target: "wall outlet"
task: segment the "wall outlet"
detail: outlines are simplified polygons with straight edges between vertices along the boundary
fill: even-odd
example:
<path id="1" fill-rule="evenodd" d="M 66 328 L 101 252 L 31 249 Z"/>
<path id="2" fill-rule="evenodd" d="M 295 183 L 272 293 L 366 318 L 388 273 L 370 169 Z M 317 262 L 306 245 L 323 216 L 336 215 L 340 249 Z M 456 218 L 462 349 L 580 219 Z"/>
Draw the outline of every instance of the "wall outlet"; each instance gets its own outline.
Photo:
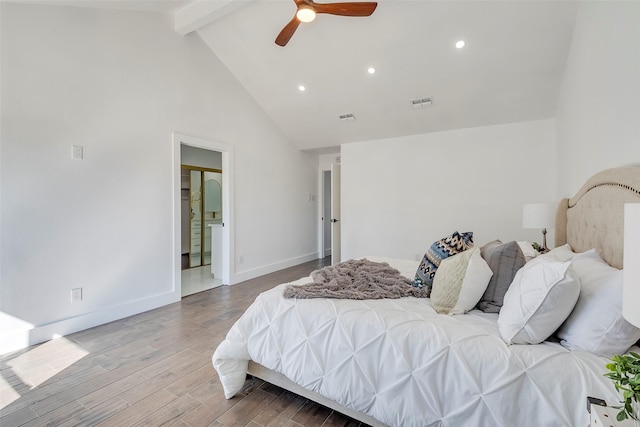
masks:
<path id="1" fill-rule="evenodd" d="M 82 301 L 82 288 L 73 288 L 75 289 L 71 289 L 71 302 L 74 303 L 72 302 Z"/>
<path id="2" fill-rule="evenodd" d="M 422 256 L 421 254 L 414 254 L 414 261 L 420 261 Z"/>
<path id="3" fill-rule="evenodd" d="M 244 262 L 244 255 L 239 255 L 238 258 L 238 264 L 243 264 Z"/>

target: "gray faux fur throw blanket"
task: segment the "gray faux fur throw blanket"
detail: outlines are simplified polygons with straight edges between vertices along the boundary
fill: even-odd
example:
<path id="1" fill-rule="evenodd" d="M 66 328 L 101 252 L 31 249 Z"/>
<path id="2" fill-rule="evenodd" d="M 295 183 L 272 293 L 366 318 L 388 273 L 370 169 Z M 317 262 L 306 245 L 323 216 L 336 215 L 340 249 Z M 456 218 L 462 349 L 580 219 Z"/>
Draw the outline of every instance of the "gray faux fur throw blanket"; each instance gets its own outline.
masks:
<path id="1" fill-rule="evenodd" d="M 287 286 L 283 294 L 284 298 L 298 298 L 302 299 L 319 298 L 352 299 L 356 300 L 375 299 L 395 299 L 410 296 L 424 298 L 428 297 L 426 289 L 414 287 L 409 279 L 401 275 L 399 271 L 386 263 L 373 262 L 366 259 L 346 261 L 311 272 L 312 282 L 308 284 Z"/>

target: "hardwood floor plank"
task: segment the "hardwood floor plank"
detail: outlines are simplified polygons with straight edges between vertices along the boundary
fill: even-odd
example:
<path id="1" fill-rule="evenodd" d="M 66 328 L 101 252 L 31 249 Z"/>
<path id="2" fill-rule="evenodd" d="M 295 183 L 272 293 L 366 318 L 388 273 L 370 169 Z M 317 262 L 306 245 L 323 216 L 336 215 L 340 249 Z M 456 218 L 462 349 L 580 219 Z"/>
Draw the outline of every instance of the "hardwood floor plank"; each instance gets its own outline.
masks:
<path id="1" fill-rule="evenodd" d="M 195 369 L 205 366 L 200 358 L 199 354 L 197 359 L 187 359 L 178 364 L 168 366 L 166 370 L 157 372 L 156 375 L 127 390 L 123 391 L 119 394 L 120 398 L 124 400 L 130 404 L 134 404 L 157 391 L 166 387 L 176 382 L 181 380 Z"/>
<path id="2" fill-rule="evenodd" d="M 133 425 L 136 427 L 154 427 L 169 426 L 174 424 L 185 414 L 201 405 L 201 402 L 187 395 L 179 397 L 144 419 Z"/>
<path id="3" fill-rule="evenodd" d="M 56 427 L 73 417 L 84 412 L 85 408 L 76 401 L 72 401 L 64 405 L 60 406 L 33 420 L 25 424 L 22 424 L 23 427 L 36 427 L 49 426 Z"/>
<path id="4" fill-rule="evenodd" d="M 124 392 L 134 387 L 147 380 L 147 376 L 139 372 L 136 372 L 123 378 L 78 398 L 78 402 L 88 409 L 91 409 L 118 396 Z M 122 402 L 122 399 L 117 399 Z"/>
<path id="5" fill-rule="evenodd" d="M 322 427 L 360 427 L 361 423 L 348 417 L 344 415 L 334 411 L 327 419 L 322 425 Z"/>
<path id="6" fill-rule="evenodd" d="M 262 412 L 252 420 L 260 426 L 271 427 L 284 426 L 290 419 L 294 417 L 299 410 L 303 407 L 307 400 L 292 393 L 287 392 L 283 392 Z"/>
<path id="7" fill-rule="evenodd" d="M 20 426 L 25 424 L 30 421 L 35 419 L 38 417 L 36 413 L 31 410 L 28 406 L 25 406 L 20 409 L 9 413 L 0 417 L 0 426 Z"/>
<path id="8" fill-rule="evenodd" d="M 100 406 L 88 409 L 72 417 L 58 426 L 61 427 L 94 426 L 105 420 L 126 409 L 130 405 L 116 397 L 111 399 L 101 402 Z"/>
<path id="9" fill-rule="evenodd" d="M 199 406 L 182 417 L 181 421 L 192 427 L 208 426 L 225 413 L 243 400 L 245 396 L 239 395 L 229 400 L 225 399 L 222 391 L 219 391 Z"/>
<path id="10" fill-rule="evenodd" d="M 292 420 L 304 426 L 321 426 L 328 418 L 332 411 L 332 410 L 316 403 L 315 402 L 307 401 L 303 407 L 292 417 Z"/>
<path id="11" fill-rule="evenodd" d="M 52 410 L 58 405 L 67 403 L 80 398 L 93 391 L 99 389 L 119 380 L 138 371 L 149 363 L 161 357 L 161 354 L 156 350 L 152 350 L 143 347 L 141 351 L 133 351 L 127 352 L 127 356 L 123 358 L 117 366 L 117 368 L 95 375 L 80 383 L 78 383 L 57 392 L 31 405 L 31 407 L 37 414 L 42 415 Z"/>
<path id="12" fill-rule="evenodd" d="M 140 372 L 149 378 L 151 378 L 163 373 L 194 369 L 207 364 L 210 360 L 202 354 L 188 348 L 157 361 L 140 370 Z"/>
<path id="13" fill-rule="evenodd" d="M 132 426 L 139 422 L 143 422 L 146 418 L 151 417 L 158 411 L 178 398 L 165 390 L 160 390 L 148 396 L 142 400 L 130 406 L 104 421 L 97 424 L 97 426 L 106 427 L 113 427 Z"/>
<path id="14" fill-rule="evenodd" d="M 21 395 L 20 399 L 12 403 L 8 406 L 0 410 L 0 416 L 4 415 L 11 412 L 14 406 L 19 408 L 36 404 L 53 398 L 66 389 L 83 383 L 99 374 L 106 372 L 102 367 L 94 367 L 83 371 L 74 376 L 71 376 L 59 381 L 55 381 L 35 388 Z M 60 403 L 65 405 L 68 401 Z"/>
<path id="15" fill-rule="evenodd" d="M 187 394 L 199 400 L 200 401 L 205 400 L 214 392 L 222 388 L 214 368 L 210 364 L 204 366 L 188 375 L 185 376 L 166 387 L 166 390 L 179 396 Z"/>
<path id="16" fill-rule="evenodd" d="M 217 419 L 218 425 L 222 426 L 233 427 L 245 426 L 261 413 L 276 397 L 259 389 L 251 392 L 251 393 L 235 406 L 230 409 Z"/>

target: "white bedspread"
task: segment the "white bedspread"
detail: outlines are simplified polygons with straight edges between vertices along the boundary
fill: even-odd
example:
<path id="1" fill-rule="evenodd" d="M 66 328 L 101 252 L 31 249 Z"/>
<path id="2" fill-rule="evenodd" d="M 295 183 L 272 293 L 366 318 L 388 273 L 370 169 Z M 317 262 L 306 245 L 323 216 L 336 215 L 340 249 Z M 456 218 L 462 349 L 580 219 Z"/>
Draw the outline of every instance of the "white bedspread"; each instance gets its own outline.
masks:
<path id="1" fill-rule="evenodd" d="M 429 299 L 405 298 L 394 300 L 368 300 L 362 301 L 317 299 L 305 300 L 283 299 L 284 284 L 260 295 L 236 323 L 213 355 L 213 363 L 220 376 L 228 399 L 243 387 L 249 359 L 284 375 L 298 384 L 353 409 L 367 414 L 390 426 L 519 426 L 587 426 L 586 395 L 602 398 L 611 404 L 619 399 L 610 380 L 604 377 L 606 359 L 581 351 L 568 351 L 557 343 L 546 342 L 539 345 L 507 345 L 501 340 L 496 323 L 497 315 L 473 310 L 470 314 L 450 316 L 437 314 L 432 308 Z M 375 261 L 385 260 L 411 278 L 417 267 L 417 262 L 370 258 Z M 293 283 L 302 284 L 309 281 L 305 278 Z"/>

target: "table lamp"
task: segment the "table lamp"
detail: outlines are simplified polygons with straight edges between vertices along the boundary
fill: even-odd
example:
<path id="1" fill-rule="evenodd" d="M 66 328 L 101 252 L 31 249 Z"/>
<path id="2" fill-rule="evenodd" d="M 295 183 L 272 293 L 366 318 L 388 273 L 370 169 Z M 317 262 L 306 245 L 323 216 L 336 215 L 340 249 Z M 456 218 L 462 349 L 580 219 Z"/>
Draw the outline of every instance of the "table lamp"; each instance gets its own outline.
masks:
<path id="1" fill-rule="evenodd" d="M 549 251 L 546 241 L 546 236 L 547 230 L 555 227 L 555 215 L 557 203 L 553 202 L 546 202 L 542 203 L 525 204 L 523 207 L 523 228 L 530 229 L 542 229 L 543 241 L 540 252 L 544 253 Z"/>

